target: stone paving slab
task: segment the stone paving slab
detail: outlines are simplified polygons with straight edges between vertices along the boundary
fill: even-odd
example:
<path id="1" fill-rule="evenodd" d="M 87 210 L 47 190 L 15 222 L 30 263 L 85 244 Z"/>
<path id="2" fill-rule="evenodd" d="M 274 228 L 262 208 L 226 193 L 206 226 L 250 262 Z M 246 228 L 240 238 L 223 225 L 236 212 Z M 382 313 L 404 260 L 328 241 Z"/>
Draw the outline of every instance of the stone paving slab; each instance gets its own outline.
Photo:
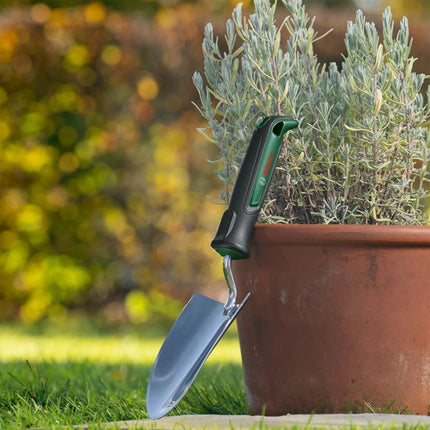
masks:
<path id="1" fill-rule="evenodd" d="M 182 430 L 191 429 L 233 429 L 238 430 L 267 428 L 274 429 L 297 427 L 298 428 L 326 428 L 330 429 L 343 428 L 350 429 L 361 428 L 385 429 L 401 428 L 405 425 L 413 427 L 420 425 L 424 428 L 430 430 L 430 416 L 385 414 L 369 414 L 334 414 L 292 415 L 273 417 L 267 417 L 243 415 L 189 415 L 165 417 L 158 420 L 142 419 L 144 420 L 118 422 L 110 424 L 106 424 L 106 428 L 112 427 L 123 430 L 138 429 Z"/>

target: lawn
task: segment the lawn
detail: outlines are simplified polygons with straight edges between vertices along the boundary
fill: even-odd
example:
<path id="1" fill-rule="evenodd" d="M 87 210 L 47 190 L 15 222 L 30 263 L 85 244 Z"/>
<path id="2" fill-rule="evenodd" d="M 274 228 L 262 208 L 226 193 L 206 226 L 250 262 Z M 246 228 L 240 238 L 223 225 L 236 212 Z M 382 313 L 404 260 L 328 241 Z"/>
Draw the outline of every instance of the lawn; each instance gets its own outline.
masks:
<path id="1" fill-rule="evenodd" d="M 61 425 L 94 424 L 111 421 L 141 419 L 147 417 L 145 405 L 146 389 L 149 373 L 159 348 L 167 332 L 167 328 L 158 326 L 139 329 L 127 327 L 107 328 L 88 321 L 73 321 L 66 324 L 46 324 L 36 327 L 9 324 L 0 326 L 0 428 L 35 427 L 55 427 Z M 180 404 L 172 411 L 172 415 L 213 413 L 220 414 L 240 414 L 246 412 L 240 354 L 236 329 L 231 327 L 204 366 L 198 378 Z"/>
<path id="2" fill-rule="evenodd" d="M 99 428 L 101 423 L 147 418 L 145 402 L 148 377 L 157 353 L 169 328 L 161 325 L 140 328 L 126 327 L 108 327 L 95 321 L 78 319 L 64 323 L 29 326 L 13 324 L 0 324 L 0 429 L 33 428 L 56 428 L 81 424 L 87 424 L 90 429 Z M 246 414 L 243 376 L 236 328 L 234 324 L 224 336 L 205 364 L 196 380 L 184 398 L 170 415 L 194 414 Z M 401 412 L 388 410 L 383 411 L 376 407 L 375 412 Z M 404 430 L 424 427 L 403 426 Z"/>

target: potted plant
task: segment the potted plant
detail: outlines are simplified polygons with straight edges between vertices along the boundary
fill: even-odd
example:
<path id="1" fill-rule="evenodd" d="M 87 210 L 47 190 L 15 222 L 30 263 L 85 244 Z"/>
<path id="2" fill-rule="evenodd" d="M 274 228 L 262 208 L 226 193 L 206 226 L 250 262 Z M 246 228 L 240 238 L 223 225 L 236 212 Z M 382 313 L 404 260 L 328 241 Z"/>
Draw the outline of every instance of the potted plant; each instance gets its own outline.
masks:
<path id="1" fill-rule="evenodd" d="M 345 41 L 346 53 L 342 65 L 320 65 L 312 47 L 319 38 L 301 0 L 282 0 L 287 17 L 278 26 L 275 19 L 276 5 L 267 0 L 255 0 L 255 12 L 244 20 L 240 4 L 235 8 L 232 20 L 227 20 L 224 53 L 210 23 L 205 28 L 203 44 L 205 82 L 198 72 L 192 77 L 201 101 L 198 108 L 207 125 L 201 132 L 219 148 L 221 169 L 217 173 L 225 185 L 219 196 L 221 203 L 228 202 L 229 192 L 254 127 L 260 117 L 279 114 L 297 119 L 301 125 L 289 134 L 253 238 L 250 260 L 235 261 L 234 269 L 240 296 L 252 290 L 251 298 L 237 319 L 249 413 L 270 414 L 357 411 L 375 407 L 396 409 L 406 407 L 412 412 L 428 413 L 430 398 L 430 229 L 424 205 L 430 174 L 428 170 L 429 109 L 421 93 L 425 77 L 414 72 L 407 18 L 403 18 L 396 35 L 390 9 L 386 9 L 382 17 L 382 33 L 358 11 L 354 21 L 348 23 Z"/>

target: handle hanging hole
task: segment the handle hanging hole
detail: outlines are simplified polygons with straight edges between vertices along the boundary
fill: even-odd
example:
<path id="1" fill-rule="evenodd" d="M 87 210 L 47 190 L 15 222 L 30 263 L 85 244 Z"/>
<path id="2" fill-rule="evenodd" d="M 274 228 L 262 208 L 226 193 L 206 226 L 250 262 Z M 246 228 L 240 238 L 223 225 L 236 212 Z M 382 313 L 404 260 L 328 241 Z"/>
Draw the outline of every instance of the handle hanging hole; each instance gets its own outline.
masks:
<path id="1" fill-rule="evenodd" d="M 279 137 L 280 136 L 281 136 L 284 125 L 282 121 L 280 121 L 274 126 L 272 130 L 273 134 L 274 134 Z"/>

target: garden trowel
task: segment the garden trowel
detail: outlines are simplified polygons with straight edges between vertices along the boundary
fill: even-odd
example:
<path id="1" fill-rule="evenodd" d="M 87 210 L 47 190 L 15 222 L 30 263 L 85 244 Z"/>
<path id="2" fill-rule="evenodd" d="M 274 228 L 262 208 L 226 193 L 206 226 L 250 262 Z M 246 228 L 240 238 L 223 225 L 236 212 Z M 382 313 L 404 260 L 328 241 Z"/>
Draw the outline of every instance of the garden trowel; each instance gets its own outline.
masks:
<path id="1" fill-rule="evenodd" d="M 231 269 L 231 260 L 249 258 L 249 244 L 257 218 L 273 175 L 282 144 L 284 134 L 298 125 L 296 120 L 279 116 L 270 116 L 262 119 L 257 124 L 240 169 L 232 193 L 228 208 L 223 215 L 215 237 L 210 245 L 224 257 L 223 264 L 224 273 L 229 292 L 228 298 L 225 304 L 218 302 L 198 293 L 194 294 L 183 310 L 168 334 L 159 352 L 151 372 L 148 383 L 146 404 L 149 418 L 158 419 L 170 411 L 183 397 L 197 375 L 204 362 L 232 322 L 250 295 L 249 293 L 240 304 L 236 302 L 237 291 Z"/>

